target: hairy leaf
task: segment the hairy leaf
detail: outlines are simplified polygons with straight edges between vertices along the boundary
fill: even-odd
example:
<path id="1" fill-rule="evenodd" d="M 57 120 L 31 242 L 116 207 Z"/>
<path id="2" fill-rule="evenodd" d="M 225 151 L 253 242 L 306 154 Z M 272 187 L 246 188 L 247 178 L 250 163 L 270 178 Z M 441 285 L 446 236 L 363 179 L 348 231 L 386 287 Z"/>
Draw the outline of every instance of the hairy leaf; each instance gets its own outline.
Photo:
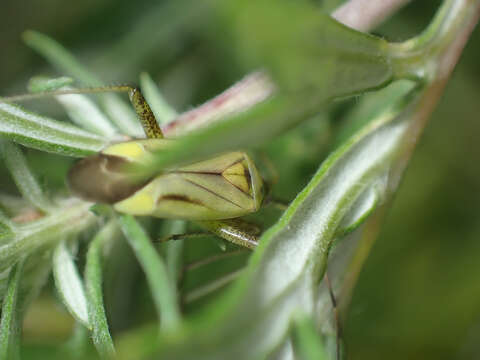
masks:
<path id="1" fill-rule="evenodd" d="M 43 211 L 48 213 L 53 209 L 53 205 L 49 199 L 44 194 L 35 176 L 29 169 L 26 159 L 18 146 L 11 142 L 0 138 L 0 153 L 17 186 L 18 189 L 24 198 L 28 200 L 30 204 Z"/>
<path id="2" fill-rule="evenodd" d="M 289 329 L 293 314 L 300 310 L 311 316 L 314 312 L 317 284 L 323 277 L 329 250 L 343 219 L 365 191 L 388 174 L 391 163 L 401 147 L 408 125 L 408 110 L 416 98 L 416 91 L 396 100 L 328 157 L 310 182 L 292 203 L 278 222 L 261 237 L 259 247 L 254 254 L 246 271 L 223 301 L 215 304 L 194 325 L 187 341 L 192 345 L 186 350 L 172 344 L 163 346 L 160 354 L 170 359 L 189 359 L 194 353 L 198 359 L 223 359 L 234 353 L 243 358 L 253 358 L 265 356 L 282 342 Z M 207 318 L 212 330 L 207 332 L 200 326 Z M 400 112 L 407 106 L 406 113 Z"/>
<path id="3" fill-rule="evenodd" d="M 53 256 L 53 271 L 56 287 L 66 307 L 75 318 L 88 328 L 92 328 L 88 318 L 87 302 L 85 292 L 84 286 L 70 252 L 66 245 L 66 241 L 61 241 L 55 249 Z"/>
<path id="4" fill-rule="evenodd" d="M 88 315 L 92 330 L 92 334 L 93 342 L 102 358 L 107 359 L 111 359 L 115 358 L 115 350 L 111 336 L 109 331 L 108 324 L 104 307 L 102 287 L 102 250 L 105 242 L 111 240 L 115 233 L 116 229 L 115 223 L 111 222 L 98 232 L 90 244 L 87 254 L 87 260 L 85 268 L 85 275 Z"/>
<path id="5" fill-rule="evenodd" d="M 30 46 L 41 54 L 52 64 L 64 72 L 90 86 L 99 86 L 103 85 L 99 79 L 91 73 L 81 64 L 76 59 L 68 50 L 54 40 L 45 35 L 35 31 L 26 31 L 23 36 L 25 42 Z M 100 97 L 102 105 L 113 121 L 122 131 L 129 135 L 143 137 L 143 131 L 131 107 L 126 104 L 115 94 L 102 94 Z"/>
<path id="6" fill-rule="evenodd" d="M 175 327 L 178 323 L 180 319 L 180 315 L 177 302 L 176 290 L 176 286 L 168 275 L 167 268 L 165 264 L 153 246 L 148 236 L 135 219 L 129 215 L 122 215 L 119 220 L 122 230 L 127 240 L 132 248 L 146 275 L 161 322 L 161 326 L 165 329 Z"/>
<path id="7" fill-rule="evenodd" d="M 103 138 L 82 130 L 72 125 L 62 123 L 52 119 L 29 112 L 16 105 L 0 102 L 0 135 L 25 146 L 44 151 L 65 155 L 79 157 L 85 156 L 99 151 L 107 145 L 107 140 Z"/>
<path id="8" fill-rule="evenodd" d="M 20 338 L 20 330 L 21 326 L 19 316 L 19 310 L 17 309 L 17 305 L 20 287 L 20 282 L 23 269 L 23 260 L 22 260 L 11 268 L 8 283 L 8 287 L 3 301 L 0 324 L 0 359 L 10 359 L 14 360 L 20 358 L 19 354 Z"/>

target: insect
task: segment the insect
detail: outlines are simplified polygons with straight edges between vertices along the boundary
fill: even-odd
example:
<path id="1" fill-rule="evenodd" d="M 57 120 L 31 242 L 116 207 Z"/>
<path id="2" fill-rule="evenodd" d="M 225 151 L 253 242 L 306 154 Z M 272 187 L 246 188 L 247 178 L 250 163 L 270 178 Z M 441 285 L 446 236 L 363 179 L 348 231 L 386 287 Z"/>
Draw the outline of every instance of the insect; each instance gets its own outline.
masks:
<path id="1" fill-rule="evenodd" d="M 101 152 L 78 161 L 69 171 L 67 181 L 72 192 L 83 199 L 95 202 L 111 204 L 116 211 L 127 214 L 163 218 L 173 218 L 197 221 L 200 226 L 229 241 L 248 248 L 254 248 L 257 244 L 256 236 L 250 231 L 252 227 L 237 219 L 244 215 L 255 212 L 261 207 L 264 196 L 263 181 L 252 159 L 245 152 L 232 152 L 185 166 L 165 170 L 147 179 L 139 179 L 126 170 L 129 164 L 144 163 L 153 156 L 152 151 L 168 151 L 174 140 L 165 138 L 149 105 L 137 87 L 125 85 L 107 87 L 52 91 L 36 94 L 5 98 L 2 101 L 23 100 L 41 96 L 101 92 L 106 91 L 127 92 L 143 128 L 147 138 L 115 143 L 105 148 Z"/>

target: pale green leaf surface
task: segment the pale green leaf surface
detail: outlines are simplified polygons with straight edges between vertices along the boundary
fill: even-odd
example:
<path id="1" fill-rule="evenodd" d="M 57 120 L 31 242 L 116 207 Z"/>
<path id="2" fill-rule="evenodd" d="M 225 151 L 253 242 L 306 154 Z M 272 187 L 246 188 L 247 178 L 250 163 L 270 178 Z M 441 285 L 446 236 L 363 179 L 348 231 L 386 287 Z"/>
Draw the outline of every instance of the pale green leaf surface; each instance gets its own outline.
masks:
<path id="1" fill-rule="evenodd" d="M 240 358 L 255 358 L 269 353 L 282 342 L 290 327 L 292 315 L 300 310 L 311 316 L 314 312 L 316 287 L 324 272 L 330 246 L 343 219 L 358 199 L 365 191 L 387 175 L 392 161 L 401 147 L 409 124 L 407 114 L 400 112 L 416 98 L 413 93 L 404 98 L 397 99 L 373 120 L 327 158 L 311 181 L 292 203 L 278 222 L 261 237 L 259 247 L 255 252 L 245 273 L 223 301 L 215 304 L 204 315 L 211 327 L 211 331 L 205 331 L 205 323 L 196 322 L 204 326 L 200 334 L 193 329 L 187 342 L 194 344 L 188 349 L 180 349 L 174 345 L 162 347 L 162 355 L 172 359 L 187 359 L 194 353 L 197 345 L 202 348 L 200 359 L 223 359 L 238 353 Z"/>
<path id="2" fill-rule="evenodd" d="M 85 277 L 88 315 L 90 323 L 92 327 L 92 336 L 93 342 L 98 352 L 103 359 L 111 359 L 115 358 L 115 348 L 109 330 L 104 306 L 102 286 L 102 250 L 105 243 L 113 238 L 117 229 L 115 222 L 110 222 L 99 231 L 90 244 L 87 254 L 85 270 Z"/>
<path id="3" fill-rule="evenodd" d="M 12 217 L 18 214 L 23 210 L 29 206 L 28 202 L 26 201 L 22 197 L 10 195 L 11 194 L 0 193 L 0 206 L 8 215 Z"/>
<path id="4" fill-rule="evenodd" d="M 103 138 L 82 130 L 72 125 L 59 122 L 55 120 L 29 112 L 16 105 L 0 102 L 0 135 L 28 147 L 40 150 L 64 155 L 80 157 L 95 153 L 99 151 L 107 145 L 107 139 Z"/>
<path id="5" fill-rule="evenodd" d="M 66 245 L 66 241 L 61 241 L 56 247 L 53 254 L 53 273 L 56 287 L 65 305 L 71 314 L 79 321 L 88 328 L 91 328 L 88 317 L 87 302 L 83 283 L 73 259 L 72 255 Z"/>
<path id="6" fill-rule="evenodd" d="M 308 90 L 323 98 L 328 94 L 332 96 L 343 96 L 377 87 L 389 82 L 393 76 L 394 70 L 392 66 L 387 42 L 381 38 L 353 30 L 339 23 L 321 11 L 317 5 L 306 1 L 247 0 L 239 2 L 217 1 L 217 6 L 224 22 L 222 27 L 230 46 L 235 49 L 235 57 L 240 59 L 251 68 L 266 68 L 282 90 L 291 91 Z M 276 29 L 276 31 L 264 31 L 264 29 Z"/>
<path id="7" fill-rule="evenodd" d="M 297 355 L 296 359 L 301 360 L 327 360 L 328 358 L 319 333 L 316 329 L 312 319 L 303 315 L 294 320 L 293 333 L 293 345 L 296 356 Z"/>
<path id="8" fill-rule="evenodd" d="M 94 223 L 95 217 L 89 211 L 90 203 L 72 201 L 68 206 L 32 222 L 17 225 L 12 240 L 0 246 L 0 272 L 4 271 L 14 264 L 20 256 L 25 256 L 35 251 L 46 247 L 59 240 L 83 230 Z"/>
<path id="9" fill-rule="evenodd" d="M 2 209 L 0 207 L 0 244 L 4 242 L 9 237 L 12 235 L 12 229 L 13 225 L 9 218 L 5 215 Z"/>
<path id="10" fill-rule="evenodd" d="M 52 64 L 62 71 L 83 82 L 89 86 L 101 86 L 102 84 L 100 80 L 86 69 L 83 65 L 79 63 L 71 53 L 61 45 L 49 37 L 36 31 L 26 31 L 23 36 L 25 42 L 42 55 Z M 126 104 L 116 94 L 101 94 L 99 97 L 105 110 L 115 124 L 126 134 L 139 137 L 143 137 L 143 131 L 131 107 Z"/>
<path id="11" fill-rule="evenodd" d="M 380 184 L 374 184 L 363 192 L 349 210 L 349 211 L 344 217 L 337 231 L 337 236 L 345 235 L 358 227 L 375 209 L 381 201 L 381 197 L 384 193 L 385 188 L 384 184 L 380 180 Z"/>
<path id="12" fill-rule="evenodd" d="M 14 360 L 20 358 L 19 354 L 20 338 L 20 326 L 18 316 L 18 311 L 17 307 L 20 284 L 23 268 L 23 260 L 11 268 L 9 277 L 7 290 L 3 300 L 0 324 L 0 359 L 10 359 Z"/>
<path id="13" fill-rule="evenodd" d="M 178 325 L 180 319 L 180 315 L 177 300 L 176 284 L 172 282 L 167 271 L 166 265 L 152 244 L 148 236 L 135 218 L 129 215 L 122 215 L 119 220 L 122 230 L 128 242 L 132 248 L 136 256 L 146 275 L 148 283 L 150 287 L 155 305 L 156 306 L 162 328 L 166 329 L 174 327 Z"/>
<path id="14" fill-rule="evenodd" d="M 58 102 L 63 105 L 72 121 L 79 126 L 89 131 L 108 138 L 112 138 L 117 132 L 116 128 L 111 124 L 109 119 L 103 113 L 94 102 L 84 95 L 68 94 L 69 95 L 55 96 Z M 29 83 L 29 91 L 39 93 L 46 91 L 65 90 L 73 90 L 73 88 L 68 86 L 73 82 L 73 79 L 66 77 L 54 78 L 54 79 L 38 76 L 31 79 Z"/>
<path id="15" fill-rule="evenodd" d="M 171 282 L 175 287 L 182 273 L 183 260 L 184 240 L 178 240 L 176 241 L 169 241 L 165 243 L 165 260 L 168 273 Z M 186 227 L 186 221 L 182 220 L 174 220 L 165 222 L 165 229 L 165 233 L 170 234 L 180 234 L 185 233 Z"/>
<path id="16" fill-rule="evenodd" d="M 98 107 L 94 102 L 84 95 L 73 95 L 63 95 L 54 97 L 64 107 L 67 112 L 70 119 L 79 126 L 89 131 L 108 138 L 112 138 L 117 132 L 117 131 L 110 121 Z M 71 88 L 65 86 L 63 89 L 67 90 Z"/>
<path id="17" fill-rule="evenodd" d="M 28 85 L 28 90 L 33 93 L 37 93 L 41 92 L 52 91 L 59 89 L 65 86 L 70 85 L 74 82 L 74 79 L 69 77 L 47 78 L 43 76 L 35 76 L 30 79 Z"/>
<path id="18" fill-rule="evenodd" d="M 10 141 L 6 140 L 0 138 L 0 153 L 8 169 L 16 184 L 19 191 L 30 203 L 30 204 L 43 211 L 48 213 L 53 209 L 53 205 L 43 192 L 36 178 L 29 168 L 26 159 L 21 150 L 18 146 Z"/>

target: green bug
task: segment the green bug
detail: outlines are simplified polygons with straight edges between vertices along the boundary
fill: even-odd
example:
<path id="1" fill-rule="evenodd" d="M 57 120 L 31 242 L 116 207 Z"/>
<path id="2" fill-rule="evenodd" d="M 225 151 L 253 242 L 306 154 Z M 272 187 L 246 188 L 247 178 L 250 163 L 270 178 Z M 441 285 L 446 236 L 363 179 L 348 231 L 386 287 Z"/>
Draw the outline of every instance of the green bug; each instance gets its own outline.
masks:
<path id="1" fill-rule="evenodd" d="M 127 214 L 163 218 L 173 218 L 197 221 L 203 227 L 221 237 L 239 245 L 252 248 L 257 244 L 256 238 L 247 225 L 235 219 L 256 211 L 261 207 L 264 196 L 263 181 L 252 159 L 245 152 L 232 152 L 185 166 L 167 170 L 147 179 L 139 180 L 126 170 L 129 164 L 141 163 L 150 160 L 152 150 L 169 151 L 169 147 L 175 140 L 165 139 L 152 111 L 138 88 L 127 86 L 110 86 L 108 87 L 53 91 L 36 94 L 5 98 L 3 100 L 22 100 L 41 96 L 101 92 L 108 91 L 127 92 L 141 123 L 147 138 L 112 144 L 99 153 L 80 160 L 69 171 L 67 181 L 72 192 L 83 199 L 95 202 L 111 204 L 116 211 Z"/>

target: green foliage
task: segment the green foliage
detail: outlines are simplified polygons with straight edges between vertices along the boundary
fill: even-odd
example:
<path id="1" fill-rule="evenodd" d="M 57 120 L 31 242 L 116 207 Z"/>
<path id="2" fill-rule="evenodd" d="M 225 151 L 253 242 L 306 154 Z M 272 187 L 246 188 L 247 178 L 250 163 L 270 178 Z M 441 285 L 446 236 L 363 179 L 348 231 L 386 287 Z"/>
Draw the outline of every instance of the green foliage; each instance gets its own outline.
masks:
<path id="1" fill-rule="evenodd" d="M 114 358 L 115 354 L 115 350 L 108 326 L 104 305 L 102 287 L 102 250 L 106 242 L 111 240 L 115 227 L 115 223 L 110 223 L 103 228 L 93 239 L 90 244 L 87 254 L 87 261 L 85 267 L 85 284 L 87 300 L 88 316 L 89 321 L 92 327 L 92 340 L 102 358 Z"/>
<path id="2" fill-rule="evenodd" d="M 168 151 L 156 151 L 151 162 L 139 165 L 138 172 L 148 178 L 179 164 L 190 163 L 220 153 L 241 149 L 267 149 L 283 172 L 292 172 L 292 166 L 304 166 L 306 175 L 292 185 L 295 198 L 281 215 L 268 207 L 251 217 L 265 228 L 258 245 L 245 267 L 242 261 L 229 258 L 222 266 L 204 259 L 210 256 L 220 259 L 217 245 L 185 240 L 154 246 L 159 231 L 166 236 L 190 231 L 185 221 L 163 222 L 157 219 L 140 222 L 132 216 L 116 214 L 107 206 L 95 207 L 57 191 L 55 199 L 48 197 L 29 167 L 25 155 L 13 142 L 44 152 L 80 157 L 98 152 L 121 133 L 128 136 L 141 136 L 141 129 L 124 101 L 113 94 L 100 94 L 97 103 L 84 96 L 57 97 L 75 126 L 35 114 L 10 103 L 0 103 L 0 149 L 4 163 L 24 200 L 1 195 L 0 202 L 6 213 L 0 212 L 0 271 L 11 276 L 0 281 L 3 302 L 0 339 L 0 357 L 19 353 L 19 323 L 23 314 L 16 306 L 19 292 L 25 288 L 30 299 L 36 297 L 46 273 L 53 269 L 56 291 L 77 324 L 78 343 L 85 341 L 88 330 L 100 358 L 235 359 L 279 358 L 326 359 L 333 356 L 327 345 L 332 338 L 324 329 L 332 326 L 330 315 L 323 313 L 330 298 L 319 286 L 328 266 L 335 266 L 334 290 L 350 290 L 345 275 L 359 263 L 352 253 L 361 257 L 364 243 L 351 243 L 351 239 L 360 238 L 362 225 L 383 208 L 397 187 L 413 143 L 415 142 L 451 68 L 442 68 L 442 59 L 454 49 L 456 38 L 464 33 L 466 24 L 474 24 L 473 12 L 480 7 L 477 1 L 447 0 L 425 33 L 399 45 L 347 28 L 319 11 L 310 1 L 246 1 L 212 2 L 216 9 L 196 24 L 199 38 L 215 39 L 242 69 L 263 68 L 268 82 L 257 83 L 267 100 L 246 105 L 178 138 Z M 25 33 L 24 40 L 63 73 L 93 86 L 102 82 L 55 40 L 32 30 Z M 131 261 L 117 268 L 126 290 L 129 276 L 135 284 L 120 296 L 109 294 L 109 265 L 119 246 L 119 228 L 129 244 Z M 166 102 L 152 77 L 143 72 L 140 84 L 162 124 L 175 124 L 176 111 Z M 356 103 L 339 126 L 327 122 L 334 117 L 325 111 L 332 101 L 372 91 Z M 56 78 L 36 78 L 29 88 L 34 92 L 70 87 L 71 78 Z M 289 150 L 279 155 L 267 143 L 295 126 L 300 126 L 287 135 Z M 205 266 L 216 265 L 208 275 L 190 279 L 191 273 L 202 268 L 187 265 L 200 259 Z M 85 254 L 82 239 L 91 237 L 92 226 L 100 225 Z M 204 107 L 214 115 L 216 106 L 224 100 L 225 93 Z M 318 136 L 325 136 L 330 152 L 318 145 Z M 335 134 L 306 134 L 312 129 L 330 130 Z M 187 27 L 188 12 L 174 25 Z M 338 250 L 349 246 L 350 250 L 339 262 Z M 234 280 L 221 297 L 213 294 Z M 127 319 L 123 325 L 116 324 L 119 312 Z M 314 156 L 308 158 L 297 148 L 311 150 Z M 85 255 L 84 280 L 79 274 L 83 259 Z M 159 321 L 153 321 L 152 312 L 157 311 Z M 170 8 L 185 8 L 183 1 Z M 203 30 L 197 25 L 209 23 Z M 224 246 L 227 255 L 231 246 Z M 135 327 L 139 323 L 150 325 Z"/>
<path id="3" fill-rule="evenodd" d="M 176 295 L 176 289 L 168 275 L 166 265 L 156 252 L 150 240 L 145 232 L 134 218 L 128 214 L 120 217 L 119 222 L 126 238 L 132 248 L 146 275 L 157 310 L 162 328 L 170 328 L 174 327 L 178 324 L 180 317 Z"/>
<path id="4" fill-rule="evenodd" d="M 20 262 L 11 268 L 8 283 L 7 291 L 3 299 L 3 303 L 0 324 L 0 357 L 6 359 L 19 359 L 20 339 L 19 340 L 20 328 L 20 312 L 17 306 L 20 288 L 20 282 L 22 274 L 24 260 L 21 260 Z"/>

